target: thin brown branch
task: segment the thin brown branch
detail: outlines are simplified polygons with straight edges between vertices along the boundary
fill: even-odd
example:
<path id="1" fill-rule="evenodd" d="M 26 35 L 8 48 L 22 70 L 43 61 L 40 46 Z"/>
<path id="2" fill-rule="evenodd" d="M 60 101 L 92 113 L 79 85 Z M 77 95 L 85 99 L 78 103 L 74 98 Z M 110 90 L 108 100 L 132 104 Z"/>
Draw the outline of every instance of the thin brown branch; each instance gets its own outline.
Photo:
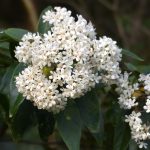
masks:
<path id="1" fill-rule="evenodd" d="M 143 33 L 150 37 L 150 30 L 148 28 L 144 27 L 143 27 L 140 29 L 144 32 Z"/>
<path id="2" fill-rule="evenodd" d="M 131 34 L 130 32 L 131 36 L 131 37 L 130 41 L 132 42 L 132 44 L 136 43 L 137 39 L 141 36 L 140 31 L 142 31 L 143 26 L 142 23 L 143 16 L 145 11 L 146 1 L 147 0 L 141 0 L 140 2 L 139 0 L 138 7 L 137 12 L 136 10 L 133 18 L 132 21 L 132 29 L 133 27 Z"/>
<path id="3" fill-rule="evenodd" d="M 32 28 L 33 31 L 37 31 L 36 30 L 38 19 L 37 13 L 32 0 L 22 0 L 23 3 L 25 7 L 28 14 L 29 18 Z"/>
<path id="4" fill-rule="evenodd" d="M 113 11 L 113 16 L 117 26 L 118 32 L 123 44 L 126 48 L 129 48 L 129 42 L 128 42 L 126 34 L 123 26 L 120 20 L 119 9 L 119 0 L 114 0 L 114 4 L 113 5 L 115 9 L 115 11 Z"/>
<path id="5" fill-rule="evenodd" d="M 111 4 L 106 0 L 98 0 L 99 4 L 100 3 L 108 9 L 112 11 L 115 11 L 116 9 L 113 4 Z"/>
<path id="6" fill-rule="evenodd" d="M 118 32 L 123 44 L 126 48 L 129 48 L 129 44 L 126 36 L 124 28 L 121 22 L 120 21 L 119 17 L 115 12 L 113 16 L 114 16 L 114 19 L 116 23 Z"/>

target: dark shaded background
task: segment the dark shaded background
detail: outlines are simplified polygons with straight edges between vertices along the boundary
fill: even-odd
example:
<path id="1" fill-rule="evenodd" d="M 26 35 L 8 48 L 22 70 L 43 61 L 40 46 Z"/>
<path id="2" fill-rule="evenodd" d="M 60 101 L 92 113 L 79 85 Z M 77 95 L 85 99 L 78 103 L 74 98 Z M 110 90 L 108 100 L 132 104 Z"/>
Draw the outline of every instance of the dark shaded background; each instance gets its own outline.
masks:
<path id="1" fill-rule="evenodd" d="M 82 14 L 87 20 L 91 20 L 95 26 L 97 31 L 98 35 L 105 35 L 109 36 L 118 42 L 121 47 L 131 50 L 136 53 L 145 58 L 144 64 L 149 64 L 150 54 L 150 0 L 0 0 L 0 28 L 16 27 L 23 28 L 27 29 L 31 31 L 35 31 L 36 29 L 37 19 L 44 8 L 50 5 L 55 6 L 65 6 L 70 9 L 75 13 L 76 12 Z"/>

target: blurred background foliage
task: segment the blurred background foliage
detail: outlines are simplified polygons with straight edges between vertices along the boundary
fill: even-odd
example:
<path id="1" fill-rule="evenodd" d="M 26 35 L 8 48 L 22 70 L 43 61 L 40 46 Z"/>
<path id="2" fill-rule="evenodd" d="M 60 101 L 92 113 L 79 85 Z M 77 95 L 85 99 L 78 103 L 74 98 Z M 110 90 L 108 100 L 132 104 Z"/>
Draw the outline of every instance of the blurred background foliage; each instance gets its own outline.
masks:
<path id="1" fill-rule="evenodd" d="M 95 27 L 99 36 L 104 35 L 109 36 L 118 42 L 121 47 L 131 50 L 142 56 L 145 60 L 144 64 L 149 64 L 150 54 L 150 13 L 150 0 L 0 0 L 0 28 L 18 27 L 27 29 L 31 31 L 36 31 L 37 21 L 38 23 L 38 18 L 42 10 L 49 5 L 54 6 L 64 6 L 72 10 L 75 13 L 82 14 L 87 20 L 91 20 Z"/>
<path id="2" fill-rule="evenodd" d="M 36 32 L 37 30 L 38 19 L 43 9 L 50 5 L 53 6 L 64 6 L 73 11 L 73 15 L 80 14 L 85 18 L 93 23 L 99 36 L 105 35 L 110 37 L 118 42 L 118 45 L 124 49 L 127 49 L 137 54 L 142 57 L 145 61 L 138 61 L 137 59 L 125 58 L 126 63 L 130 62 L 136 66 L 128 65 L 127 69 L 131 70 L 136 71 L 135 66 L 142 70 L 141 72 L 150 72 L 150 8 L 150 0 L 0 0 L 0 29 L 12 28 L 13 27 L 26 29 L 30 31 Z M 126 125 L 120 123 L 120 119 L 122 119 L 119 115 L 123 113 L 119 108 L 115 102 L 112 102 L 112 99 L 117 99 L 117 95 L 114 95 L 112 90 L 107 87 L 104 91 L 99 92 L 102 108 L 104 120 L 100 120 L 105 122 L 105 126 L 104 130 L 108 132 L 104 133 L 101 131 L 101 135 L 95 135 L 96 138 L 99 139 L 103 138 L 104 143 L 99 146 L 96 143 L 94 139 L 89 132 L 85 130 L 85 132 L 82 136 L 81 143 L 81 148 L 84 150 L 124 150 L 118 148 L 118 145 L 111 145 L 114 143 L 121 145 L 121 143 L 114 141 L 122 138 L 129 139 L 124 137 L 130 137 Z M 67 149 L 65 145 L 60 138 L 57 132 L 55 132 L 50 136 L 48 140 L 50 144 L 48 145 L 41 140 L 37 134 L 37 129 L 33 127 L 24 135 L 24 137 L 20 143 L 18 144 L 13 143 L 8 137 L 10 131 L 9 130 L 6 132 L 4 140 L 0 139 L 0 145 L 0 150 L 26 150 L 24 149 L 33 150 L 33 149 L 42 150 L 44 146 L 44 148 L 48 150 L 63 150 Z M 3 132 L 8 128 L 4 126 L 5 125 L 0 123 L 0 132 L 0 138 L 3 136 Z M 137 148 L 134 142 L 131 141 L 128 150 L 136 150 Z M 121 135 L 121 130 L 125 130 L 125 135 Z M 112 121 L 115 124 L 112 127 Z M 115 134 L 118 129 L 118 135 Z M 104 127 L 99 127 L 102 129 Z"/>

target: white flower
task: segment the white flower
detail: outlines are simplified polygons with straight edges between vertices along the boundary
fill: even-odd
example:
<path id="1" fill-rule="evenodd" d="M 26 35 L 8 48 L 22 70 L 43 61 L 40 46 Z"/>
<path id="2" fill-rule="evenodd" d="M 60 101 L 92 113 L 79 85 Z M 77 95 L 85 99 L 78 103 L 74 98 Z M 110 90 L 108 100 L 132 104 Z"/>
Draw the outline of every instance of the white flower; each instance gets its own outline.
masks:
<path id="1" fill-rule="evenodd" d="M 133 85 L 129 83 L 129 76 L 130 74 L 126 72 L 123 74 L 121 74 L 118 80 L 118 84 L 117 82 L 118 86 L 117 91 L 120 95 L 118 99 L 119 101 L 120 107 L 126 109 L 131 109 L 133 107 L 138 105 L 138 102 L 136 102 L 136 97 L 134 97 L 132 96 L 135 90 L 139 90 L 138 89 L 139 84 L 137 83 L 133 84 Z"/>
<path id="2" fill-rule="evenodd" d="M 140 142 L 138 143 L 139 145 L 140 150 L 142 148 L 143 148 L 147 149 L 147 146 L 148 144 L 144 142 Z"/>
<path id="3" fill-rule="evenodd" d="M 96 63 L 98 69 L 101 73 L 102 79 L 103 77 L 102 81 L 108 84 L 112 84 L 115 80 L 116 83 L 116 79 L 118 79 L 121 72 L 120 70 L 119 63 L 120 62 L 122 57 L 121 52 L 122 50 L 116 45 L 116 41 L 113 41 L 112 39 L 105 36 L 98 40 L 94 40 L 94 54 L 95 62 L 93 63 Z"/>
<path id="4" fill-rule="evenodd" d="M 133 140 L 134 139 L 136 141 L 139 146 L 139 148 L 147 148 L 147 143 L 143 142 L 146 140 L 150 139 L 150 131 L 149 133 L 150 126 L 143 124 L 141 117 L 141 113 L 139 112 L 135 112 L 134 109 L 135 105 L 140 111 L 141 107 L 140 104 L 137 102 L 138 98 L 142 98 L 142 101 L 146 100 L 146 104 L 143 107 L 143 108 L 148 114 L 150 111 L 150 75 L 140 75 L 140 77 L 137 82 L 138 83 L 131 84 L 129 80 L 129 78 L 130 74 L 126 72 L 122 75 L 121 74 L 117 84 L 118 86 L 117 91 L 120 95 L 119 99 L 118 97 L 119 103 L 121 108 L 128 109 L 133 109 L 132 113 L 130 115 L 126 116 L 125 122 L 128 122 L 131 130 L 131 135 Z"/>
<path id="5" fill-rule="evenodd" d="M 147 94 L 150 94 L 150 74 L 144 75 L 145 74 L 141 74 L 139 80 L 141 82 L 144 84 L 144 88 Z"/>
<path id="6" fill-rule="evenodd" d="M 141 113 L 139 112 L 132 111 L 132 113 L 131 114 L 127 116 L 126 114 L 126 117 L 125 122 L 128 122 L 131 130 L 131 134 L 132 138 L 136 141 L 139 146 L 139 148 L 147 148 L 147 143 L 145 143 L 142 141 L 149 139 L 150 139 L 150 135 L 149 130 L 150 127 L 142 123 L 142 121 L 140 117 L 141 117 Z"/>
<path id="7" fill-rule="evenodd" d="M 147 111 L 145 112 L 149 113 L 150 111 L 150 96 L 148 96 L 146 101 L 146 105 L 142 107 Z"/>

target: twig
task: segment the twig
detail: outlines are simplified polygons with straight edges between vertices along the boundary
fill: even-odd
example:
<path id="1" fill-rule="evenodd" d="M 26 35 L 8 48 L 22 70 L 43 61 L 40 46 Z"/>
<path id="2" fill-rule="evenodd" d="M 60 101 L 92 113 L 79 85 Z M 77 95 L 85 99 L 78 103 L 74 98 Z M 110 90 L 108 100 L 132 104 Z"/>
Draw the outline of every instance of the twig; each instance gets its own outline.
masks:
<path id="1" fill-rule="evenodd" d="M 98 0 L 98 2 L 99 2 L 108 9 L 112 11 L 115 11 L 116 8 L 106 0 Z"/>
<path id="2" fill-rule="evenodd" d="M 146 35 L 150 37 L 150 30 L 149 29 L 145 27 L 141 27 L 141 29 Z"/>
<path id="3" fill-rule="evenodd" d="M 32 0 L 22 0 L 23 3 L 27 11 L 30 21 L 33 31 L 37 30 L 36 29 L 37 24 L 38 20 L 37 13 L 33 3 Z"/>

